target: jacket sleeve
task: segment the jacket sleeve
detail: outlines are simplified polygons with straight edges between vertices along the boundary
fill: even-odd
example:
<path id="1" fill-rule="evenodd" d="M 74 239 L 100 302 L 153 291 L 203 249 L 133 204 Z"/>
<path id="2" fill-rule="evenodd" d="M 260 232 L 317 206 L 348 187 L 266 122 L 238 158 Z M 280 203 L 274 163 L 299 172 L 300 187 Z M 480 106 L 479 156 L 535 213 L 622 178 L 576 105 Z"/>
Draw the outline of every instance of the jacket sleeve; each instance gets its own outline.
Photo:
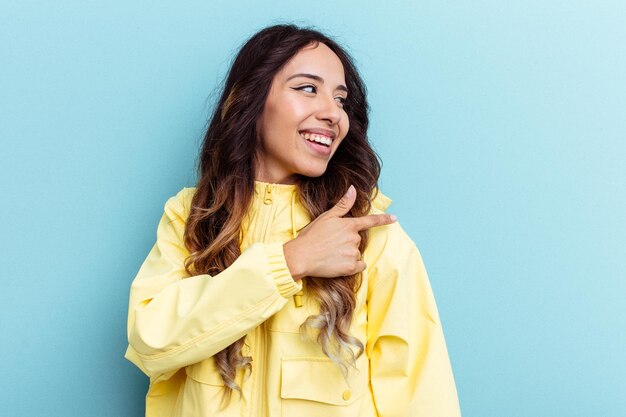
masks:
<path id="1" fill-rule="evenodd" d="M 371 256 L 373 260 L 368 261 L 368 340 L 366 351 L 370 361 L 371 373 L 371 387 L 379 417 L 459 417 L 460 413 L 456 389 L 439 316 L 426 271 L 419 252 L 415 245 L 397 223 L 387 227 L 371 229 Z"/>
<path id="2" fill-rule="evenodd" d="M 204 360 L 225 348 L 249 332 L 281 309 L 289 297 L 301 289 L 301 285 L 293 280 L 287 267 L 281 244 L 277 243 L 252 245 L 229 267 L 215 276 L 201 275 L 189 277 L 184 268 L 184 261 L 189 254 L 184 245 L 183 238 L 185 223 L 191 198 L 190 189 L 184 189 L 166 202 L 164 214 L 157 228 L 157 241 L 145 260 L 131 286 L 127 332 L 129 345 L 125 356 L 154 380 L 166 379 L 182 367 Z"/>

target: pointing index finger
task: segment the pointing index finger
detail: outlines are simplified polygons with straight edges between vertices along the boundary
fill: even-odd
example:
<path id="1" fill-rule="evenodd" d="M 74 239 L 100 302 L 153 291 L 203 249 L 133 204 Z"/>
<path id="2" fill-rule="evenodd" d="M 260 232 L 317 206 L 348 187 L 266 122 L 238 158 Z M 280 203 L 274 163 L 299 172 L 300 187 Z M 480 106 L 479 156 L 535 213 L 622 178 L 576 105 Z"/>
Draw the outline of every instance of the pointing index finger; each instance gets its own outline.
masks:
<path id="1" fill-rule="evenodd" d="M 358 231 L 366 230 L 373 227 L 382 226 L 394 223 L 397 219 L 396 215 L 382 214 L 372 214 L 352 219 Z"/>

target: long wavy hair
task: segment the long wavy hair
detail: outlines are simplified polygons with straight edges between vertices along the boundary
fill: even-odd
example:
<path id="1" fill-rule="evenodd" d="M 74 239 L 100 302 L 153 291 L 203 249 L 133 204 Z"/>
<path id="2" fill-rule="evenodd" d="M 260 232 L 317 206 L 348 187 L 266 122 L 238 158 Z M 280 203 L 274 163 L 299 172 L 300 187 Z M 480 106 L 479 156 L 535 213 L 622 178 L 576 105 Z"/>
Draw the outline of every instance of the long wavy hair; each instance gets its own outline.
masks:
<path id="1" fill-rule="evenodd" d="M 190 253 L 185 265 L 189 274 L 217 274 L 229 267 L 240 255 L 241 225 L 253 198 L 256 167 L 255 155 L 260 142 L 256 127 L 275 75 L 294 55 L 307 46 L 322 43 L 329 47 L 342 62 L 349 93 L 344 108 L 350 120 L 349 131 L 330 161 L 324 174 L 316 178 L 299 176 L 296 180 L 298 198 L 314 219 L 337 203 L 352 183 L 357 192 L 355 204 L 347 215 L 353 217 L 362 216 L 369 212 L 380 172 L 380 161 L 367 140 L 368 110 L 365 86 L 348 53 L 334 41 L 316 30 L 289 25 L 276 25 L 264 29 L 252 36 L 242 47 L 232 63 L 219 100 L 212 114 L 204 139 L 199 159 L 199 177 L 184 235 L 185 244 Z M 319 302 L 320 312 L 308 318 L 301 326 L 301 331 L 314 330 L 324 353 L 346 372 L 363 350 L 363 344 L 349 332 L 361 279 L 360 274 L 329 279 L 308 277 L 304 280 L 306 293 Z M 215 362 L 225 385 L 225 398 L 229 399 L 233 390 L 241 391 L 235 380 L 237 370 L 243 368 L 251 370 L 251 357 L 242 356 L 243 337 L 215 355 Z M 361 232 L 360 252 L 366 248 L 367 232 Z"/>

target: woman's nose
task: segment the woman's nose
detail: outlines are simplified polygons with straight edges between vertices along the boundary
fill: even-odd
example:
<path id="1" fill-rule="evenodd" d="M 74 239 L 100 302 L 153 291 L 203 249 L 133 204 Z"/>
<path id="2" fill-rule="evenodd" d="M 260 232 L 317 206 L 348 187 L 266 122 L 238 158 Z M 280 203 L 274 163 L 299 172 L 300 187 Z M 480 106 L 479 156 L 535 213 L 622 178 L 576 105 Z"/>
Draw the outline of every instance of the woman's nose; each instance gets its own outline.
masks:
<path id="1" fill-rule="evenodd" d="M 342 110 L 341 106 L 332 95 L 320 95 L 320 107 L 317 114 L 317 118 L 325 121 L 329 124 L 333 125 L 338 124 L 341 119 L 342 115 Z"/>

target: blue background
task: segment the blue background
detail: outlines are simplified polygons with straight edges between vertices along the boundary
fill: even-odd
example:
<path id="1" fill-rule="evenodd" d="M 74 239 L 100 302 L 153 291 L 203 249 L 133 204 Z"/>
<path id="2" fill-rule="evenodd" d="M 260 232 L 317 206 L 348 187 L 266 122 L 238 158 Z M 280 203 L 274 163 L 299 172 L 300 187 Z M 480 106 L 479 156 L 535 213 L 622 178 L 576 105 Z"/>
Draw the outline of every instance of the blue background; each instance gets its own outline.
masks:
<path id="1" fill-rule="evenodd" d="M 280 20 L 313 25 L 332 34 L 352 50 L 369 88 L 372 111 L 371 137 L 384 162 L 382 190 L 396 200 L 392 209 L 422 251 L 442 315 L 464 417 L 541 416 L 626 416 L 626 72 L 626 3 L 619 1 L 553 1 L 377 2 L 367 6 L 361 1 L 276 2 L 232 1 L 151 2 L 93 1 L 4 1 L 0 7 L 0 192 L 2 284 L 0 326 L 0 414 L 6 416 L 141 416 L 147 380 L 124 358 L 128 286 L 155 239 L 156 226 L 166 199 L 184 186 L 193 185 L 196 154 L 216 89 L 239 45 L 257 29 Z"/>

